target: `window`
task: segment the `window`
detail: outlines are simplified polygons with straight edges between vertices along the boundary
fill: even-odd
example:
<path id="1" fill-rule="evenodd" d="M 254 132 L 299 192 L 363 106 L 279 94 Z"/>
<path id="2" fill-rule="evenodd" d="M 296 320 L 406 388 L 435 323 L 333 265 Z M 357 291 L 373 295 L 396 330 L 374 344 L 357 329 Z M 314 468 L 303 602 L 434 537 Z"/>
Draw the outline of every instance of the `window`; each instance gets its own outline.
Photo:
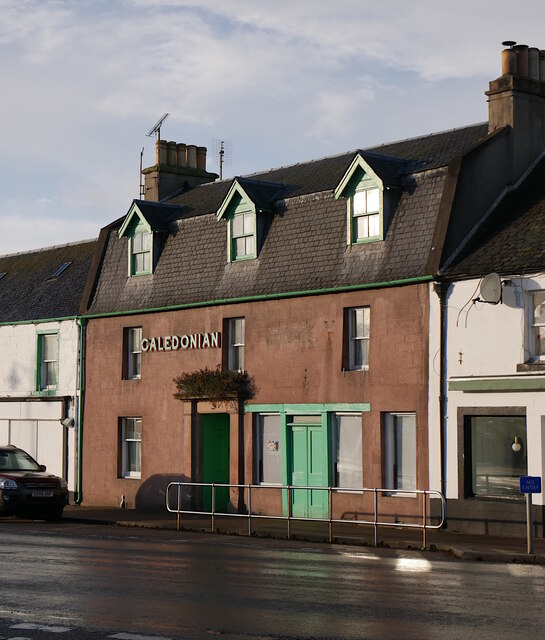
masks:
<path id="1" fill-rule="evenodd" d="M 352 233 L 352 243 L 381 239 L 380 195 L 379 189 L 375 187 L 367 189 L 364 182 L 356 190 L 353 196 L 349 197 L 349 205 L 351 217 Z"/>
<path id="2" fill-rule="evenodd" d="M 533 357 L 539 360 L 545 360 L 545 291 L 532 292 L 531 321 L 531 335 L 530 339 L 531 343 L 530 347 Z"/>
<path id="3" fill-rule="evenodd" d="M 334 486 L 342 488 L 362 488 L 363 484 L 362 465 L 362 419 L 361 414 L 333 414 L 332 434 L 333 440 L 333 461 L 334 467 L 333 472 Z"/>
<path id="4" fill-rule="evenodd" d="M 125 417 L 121 419 L 121 477 L 137 478 L 141 478 L 141 448 L 142 420 L 138 417 Z"/>
<path id="5" fill-rule="evenodd" d="M 527 474 L 526 416 L 469 415 L 465 419 L 464 447 L 465 451 L 466 495 L 473 496 L 504 496 L 521 497 L 519 489 L 519 477 Z"/>
<path id="6" fill-rule="evenodd" d="M 266 484 L 282 484 L 282 456 L 280 447 L 281 435 L 281 419 L 279 414 L 275 414 L 267 415 L 263 414 L 256 416 L 256 482 Z"/>
<path id="7" fill-rule="evenodd" d="M 124 331 L 125 358 L 126 358 L 124 370 L 124 378 L 129 379 L 136 379 L 140 378 L 141 372 L 141 349 L 142 331 L 141 327 L 136 327 L 132 328 L 125 328 Z"/>
<path id="8" fill-rule="evenodd" d="M 385 489 L 392 489 L 409 491 L 417 489 L 416 478 L 416 421 L 415 414 L 407 413 L 390 413 L 385 415 L 384 426 Z"/>
<path id="9" fill-rule="evenodd" d="M 50 279 L 55 278 L 62 274 L 72 263 L 70 260 L 69 262 L 65 262 L 60 265 L 56 270 L 49 278 Z"/>
<path id="10" fill-rule="evenodd" d="M 255 226 L 255 214 L 252 212 L 243 212 L 234 214 L 231 220 L 231 260 L 237 260 L 245 258 L 252 258 L 256 257 Z"/>
<path id="11" fill-rule="evenodd" d="M 56 333 L 44 333 L 38 335 L 37 355 L 37 374 L 36 387 L 38 391 L 47 391 L 56 390 L 57 386 L 58 341 L 58 334 Z"/>
<path id="12" fill-rule="evenodd" d="M 140 231 L 138 229 L 130 239 L 130 250 L 131 256 L 130 275 L 141 275 L 151 273 L 152 234 L 146 231 Z"/>
<path id="13" fill-rule="evenodd" d="M 228 368 L 237 371 L 244 371 L 244 351 L 245 329 L 245 318 L 233 318 L 228 320 Z"/>
<path id="14" fill-rule="evenodd" d="M 348 329 L 347 335 L 348 339 L 347 349 L 348 353 L 348 370 L 364 370 L 368 369 L 369 363 L 369 346 L 370 324 L 370 311 L 369 307 L 360 307 L 347 309 Z"/>

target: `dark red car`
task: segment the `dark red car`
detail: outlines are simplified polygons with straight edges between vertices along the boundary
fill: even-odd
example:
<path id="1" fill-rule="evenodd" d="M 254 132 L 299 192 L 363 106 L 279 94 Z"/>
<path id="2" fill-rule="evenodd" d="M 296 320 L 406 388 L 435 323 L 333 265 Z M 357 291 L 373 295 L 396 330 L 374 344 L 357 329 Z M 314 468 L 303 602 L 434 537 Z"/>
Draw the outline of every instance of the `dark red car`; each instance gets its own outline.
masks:
<path id="1" fill-rule="evenodd" d="M 14 446 L 0 446 L 0 513 L 21 515 L 52 520 L 59 520 L 62 516 L 63 510 L 68 501 L 68 490 L 66 481 L 52 474 L 46 472 L 46 467 L 37 463 L 31 456 L 21 449 Z"/>

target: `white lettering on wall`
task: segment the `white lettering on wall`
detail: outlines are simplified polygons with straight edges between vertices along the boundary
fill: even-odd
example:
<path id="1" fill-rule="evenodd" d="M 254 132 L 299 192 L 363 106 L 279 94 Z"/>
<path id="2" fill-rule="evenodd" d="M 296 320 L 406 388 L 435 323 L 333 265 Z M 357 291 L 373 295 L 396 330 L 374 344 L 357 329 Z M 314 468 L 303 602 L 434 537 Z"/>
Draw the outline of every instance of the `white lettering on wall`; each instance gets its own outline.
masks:
<path id="1" fill-rule="evenodd" d="M 189 350 L 212 348 L 219 348 L 221 345 L 221 332 L 206 332 L 204 333 L 198 333 L 190 334 L 154 337 L 150 338 L 142 338 L 141 343 L 141 352 Z"/>

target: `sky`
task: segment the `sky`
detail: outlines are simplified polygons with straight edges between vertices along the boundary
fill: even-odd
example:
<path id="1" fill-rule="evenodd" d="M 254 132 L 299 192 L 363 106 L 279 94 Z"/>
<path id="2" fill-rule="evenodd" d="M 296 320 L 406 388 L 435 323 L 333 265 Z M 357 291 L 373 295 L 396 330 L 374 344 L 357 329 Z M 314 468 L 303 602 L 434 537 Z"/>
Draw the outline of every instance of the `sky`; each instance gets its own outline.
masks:
<path id="1" fill-rule="evenodd" d="M 142 148 L 144 168 L 155 163 L 155 139 L 146 135 L 164 112 L 169 114 L 161 129 L 161 138 L 208 147 L 207 170 L 219 173 L 218 142 L 224 139 L 227 153 L 223 179 L 487 120 L 486 90 L 489 81 L 501 75 L 501 42 L 508 39 L 545 49 L 545 1 L 533 0 L 517 4 L 503 0 L 391 0 L 380 2 L 364 0 L 199 0 L 0 0 L 0 57 L 2 73 L 0 96 L 0 255 L 95 238 L 103 226 L 125 214 L 134 198 L 139 198 L 139 167 Z"/>

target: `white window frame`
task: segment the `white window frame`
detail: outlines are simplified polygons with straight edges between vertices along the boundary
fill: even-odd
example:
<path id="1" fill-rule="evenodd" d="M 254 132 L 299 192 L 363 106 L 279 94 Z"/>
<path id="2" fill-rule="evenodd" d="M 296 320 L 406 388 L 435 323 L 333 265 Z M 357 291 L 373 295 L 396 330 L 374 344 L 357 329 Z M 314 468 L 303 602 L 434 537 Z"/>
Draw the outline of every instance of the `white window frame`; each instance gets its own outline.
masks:
<path id="1" fill-rule="evenodd" d="M 348 199 L 349 229 L 349 243 L 352 244 L 374 242 L 382 240 L 383 232 L 383 198 L 381 189 L 366 178 L 358 186 L 354 192 Z M 359 221 L 366 221 L 366 232 L 360 234 L 359 229 Z M 376 207 L 369 202 L 371 195 L 378 200 Z M 372 224 L 376 226 L 376 233 L 371 234 L 370 231 Z M 357 207 L 358 200 L 361 200 L 361 207 Z"/>
<path id="2" fill-rule="evenodd" d="M 342 489 L 363 489 L 363 438 L 362 413 L 358 412 L 336 412 L 331 414 L 331 437 L 332 443 L 331 452 L 332 450 L 331 461 L 333 466 L 332 473 L 333 486 Z M 338 432 L 342 430 L 341 419 L 344 417 L 358 418 L 359 438 L 359 450 L 356 457 L 359 462 L 360 481 L 359 486 L 341 486 L 338 481 L 339 471 L 338 467 L 341 464 L 339 460 L 339 447 Z M 348 493 L 356 493 L 352 491 Z"/>
<path id="3" fill-rule="evenodd" d="M 528 350 L 533 360 L 539 362 L 545 362 L 545 353 L 539 353 L 539 351 L 536 347 L 536 335 L 540 328 L 545 328 L 545 321 L 541 322 L 536 322 L 535 317 L 535 311 L 536 305 L 535 300 L 536 296 L 542 296 L 544 301 L 540 304 L 545 304 L 545 290 L 533 290 L 528 292 L 529 296 L 528 303 Z"/>
<path id="4" fill-rule="evenodd" d="M 138 226 L 129 240 L 129 272 L 131 276 L 147 275 L 152 273 L 153 253 L 153 233 Z M 138 269 L 136 265 L 138 255 L 143 257 L 144 264 L 142 269 Z M 149 243 L 149 247 L 145 249 L 145 238 L 147 238 Z M 146 259 L 147 258 L 148 265 L 146 269 Z M 136 241 L 136 238 L 141 238 L 141 240 Z M 140 245 L 141 242 L 141 246 L 134 246 L 136 245 Z"/>
<path id="5" fill-rule="evenodd" d="M 392 490 L 392 494 L 405 495 L 412 495 L 417 496 L 413 492 L 417 490 L 418 475 L 417 471 L 418 467 L 417 428 L 416 413 L 412 412 L 390 412 L 384 414 L 384 489 Z M 414 470 L 414 486 L 407 487 L 397 486 L 399 477 L 396 471 L 399 461 L 399 459 L 396 448 L 396 430 L 404 428 L 403 423 L 399 424 L 396 420 L 400 418 L 412 418 L 413 420 L 411 427 L 414 431 L 414 442 L 413 446 L 414 452 Z"/>
<path id="6" fill-rule="evenodd" d="M 126 354 L 127 360 L 126 365 L 127 379 L 141 379 L 141 351 L 142 327 L 131 327 L 126 329 L 126 338 L 127 342 L 126 349 Z M 138 363 L 138 367 L 134 366 L 135 359 Z"/>
<path id="7" fill-rule="evenodd" d="M 255 425 L 256 467 L 255 480 L 257 484 L 280 486 L 282 485 L 282 452 L 281 448 L 282 430 L 282 416 L 278 413 L 261 413 L 256 414 Z M 263 440 L 263 429 L 264 423 L 263 419 L 267 417 L 278 417 L 278 442 L 277 440 L 278 449 L 275 451 L 280 458 L 280 482 L 269 482 L 263 479 L 262 480 L 263 470 L 263 448 L 265 444 Z"/>
<path id="8" fill-rule="evenodd" d="M 348 369 L 353 371 L 358 370 L 369 370 L 370 334 L 370 306 L 362 306 L 348 308 L 348 346 Z M 356 364 L 356 355 L 359 343 L 367 343 L 367 350 L 363 349 L 363 353 L 367 354 L 367 359 L 360 364 Z M 358 334 L 357 325 L 358 327 L 357 317 L 360 311 L 362 314 L 362 321 L 363 331 L 361 335 Z M 367 326 L 367 334 L 364 332 Z"/>
<path id="9" fill-rule="evenodd" d="M 38 357 L 37 364 L 38 368 L 37 379 L 37 391 L 41 391 L 44 392 L 57 390 L 58 385 L 59 365 L 59 352 L 58 331 L 47 331 L 38 333 L 38 343 L 37 347 L 38 351 Z M 54 358 L 46 359 L 45 356 L 45 342 L 46 338 L 54 338 L 55 340 Z M 55 363 L 55 381 L 52 385 L 47 383 L 47 364 Z"/>
<path id="10" fill-rule="evenodd" d="M 234 213 L 230 220 L 229 226 L 230 230 L 230 253 L 231 261 L 235 261 L 255 258 L 257 254 L 257 236 L 256 232 L 257 222 L 255 211 L 246 210 Z M 242 232 L 235 235 L 235 225 L 238 221 L 242 226 Z M 237 249 L 237 241 L 244 241 L 244 250 L 239 252 Z M 246 227 L 248 221 L 251 221 L 252 228 L 249 232 Z M 248 248 L 248 244 L 251 237 L 251 252 Z"/>
<path id="11" fill-rule="evenodd" d="M 238 317 L 228 319 L 228 369 L 240 371 L 244 371 L 245 359 L 245 317 Z M 236 328 L 237 323 L 241 324 L 242 328 L 241 332 L 242 336 L 242 341 L 234 342 L 237 331 Z M 235 354 L 241 354 L 242 366 L 235 367 Z"/>
<path id="12" fill-rule="evenodd" d="M 121 477 L 126 478 L 141 479 L 141 449 L 142 427 L 142 417 L 121 417 L 121 445 L 122 449 L 121 462 L 122 467 L 121 472 Z M 128 443 L 134 442 L 139 444 L 139 449 L 140 469 L 136 470 L 132 470 L 128 469 Z M 136 423 L 140 422 L 140 438 L 135 437 L 131 438 L 127 438 L 127 429 L 129 425 L 129 421 L 134 421 L 136 428 Z"/>

